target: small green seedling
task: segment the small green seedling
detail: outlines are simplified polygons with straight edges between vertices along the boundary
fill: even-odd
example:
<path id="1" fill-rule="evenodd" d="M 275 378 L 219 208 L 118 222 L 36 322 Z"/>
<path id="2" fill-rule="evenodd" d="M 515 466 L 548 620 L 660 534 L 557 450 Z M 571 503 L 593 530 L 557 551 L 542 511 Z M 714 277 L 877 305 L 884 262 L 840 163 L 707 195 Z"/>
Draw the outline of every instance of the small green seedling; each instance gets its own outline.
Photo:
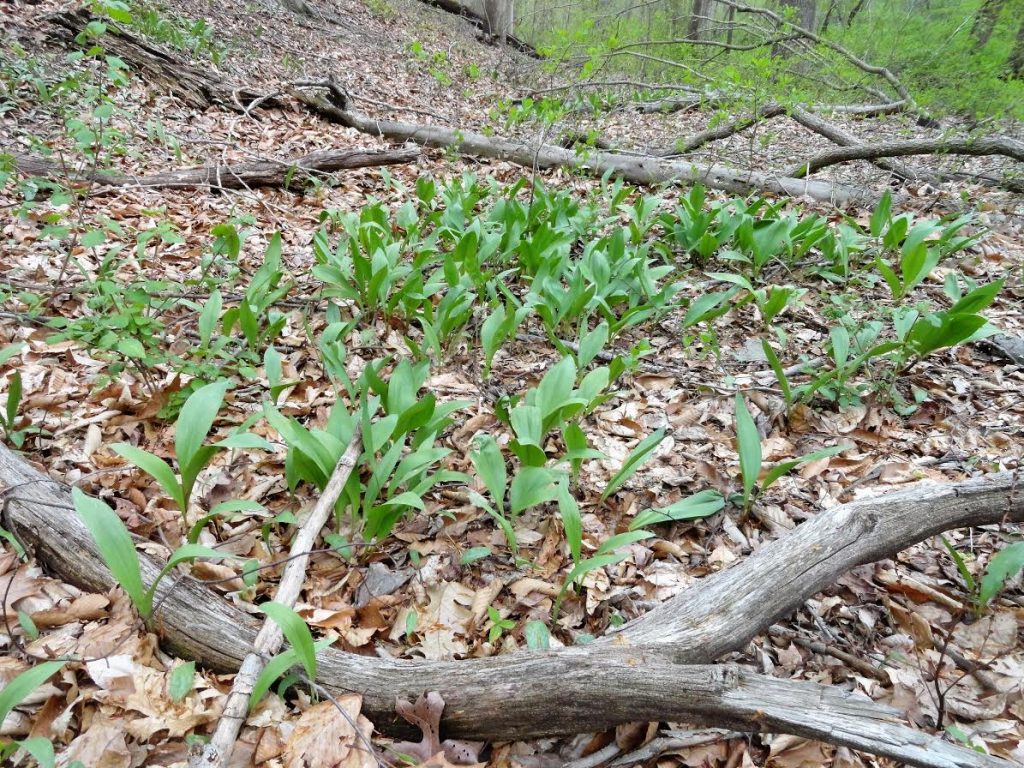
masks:
<path id="1" fill-rule="evenodd" d="M 781 462 L 769 469 L 759 484 L 758 479 L 762 469 L 762 454 L 760 438 L 756 425 L 746 406 L 742 394 L 737 393 L 735 400 L 735 424 L 742 482 L 742 505 L 744 512 L 749 512 L 756 495 L 762 494 L 781 477 L 799 465 L 837 454 L 845 450 L 845 446 L 833 446 L 816 451 L 798 458 Z"/>
<path id="2" fill-rule="evenodd" d="M 149 621 L 152 616 L 156 591 L 160 581 L 178 565 L 202 558 L 224 559 L 236 556 L 193 543 L 187 543 L 176 549 L 148 589 L 143 583 L 140 562 L 131 535 L 118 515 L 105 503 L 87 495 L 77 488 L 72 488 L 72 499 L 76 510 L 89 530 L 106 565 L 144 620 Z"/>

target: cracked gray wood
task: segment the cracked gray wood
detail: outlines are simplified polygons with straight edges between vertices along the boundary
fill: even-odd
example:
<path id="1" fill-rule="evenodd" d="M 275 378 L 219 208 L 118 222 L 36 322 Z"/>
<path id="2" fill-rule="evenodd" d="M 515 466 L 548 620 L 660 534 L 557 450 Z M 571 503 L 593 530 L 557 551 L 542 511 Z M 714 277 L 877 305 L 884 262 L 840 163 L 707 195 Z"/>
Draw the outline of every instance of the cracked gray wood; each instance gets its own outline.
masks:
<path id="1" fill-rule="evenodd" d="M 1018 492 L 1019 474 L 1011 471 L 960 483 L 920 486 L 826 511 L 729 569 L 699 581 L 695 586 L 627 626 L 623 632 L 586 647 L 442 662 L 371 658 L 329 649 L 320 655 L 320 682 L 334 693 L 361 693 L 366 713 L 380 729 L 395 730 L 394 697 L 412 698 L 429 689 L 439 691 L 447 702 L 443 724 L 447 736 L 501 740 L 586 731 L 638 720 L 700 721 L 716 726 L 787 732 L 866 751 L 920 766 L 997 766 L 1006 764 L 905 726 L 887 710 L 864 697 L 827 686 L 762 677 L 735 666 L 704 663 L 737 648 L 853 566 L 884 557 L 947 528 L 1024 520 L 1024 493 Z M 67 487 L 45 477 L 7 449 L 0 446 L 0 480 L 5 485 L 3 522 L 53 573 L 88 590 L 107 590 L 114 583 L 83 524 L 70 508 Z M 258 621 L 193 580 L 167 580 L 160 585 L 155 625 L 169 650 L 223 671 L 235 671 L 255 640 Z M 151 580 L 161 565 L 142 553 L 143 577 Z"/>

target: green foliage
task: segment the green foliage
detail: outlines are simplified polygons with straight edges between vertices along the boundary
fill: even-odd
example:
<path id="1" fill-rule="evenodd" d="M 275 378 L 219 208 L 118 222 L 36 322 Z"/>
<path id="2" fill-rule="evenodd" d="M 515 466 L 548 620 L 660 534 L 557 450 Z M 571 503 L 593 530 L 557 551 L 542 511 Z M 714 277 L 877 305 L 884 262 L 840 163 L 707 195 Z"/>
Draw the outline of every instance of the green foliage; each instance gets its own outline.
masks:
<path id="1" fill-rule="evenodd" d="M 66 662 L 60 661 L 48 661 L 37 664 L 21 673 L 8 682 L 0 692 L 0 722 L 30 694 L 38 688 L 63 667 Z M 0 760 L 9 760 L 20 748 L 32 755 L 42 767 L 51 768 L 54 764 L 54 750 L 50 741 L 42 736 L 17 741 L 5 742 L 0 740 Z"/>
<path id="2" fill-rule="evenodd" d="M 74 488 L 71 493 L 75 509 L 89 530 L 105 563 L 117 582 L 124 590 L 142 618 L 148 621 L 152 616 L 156 591 L 160 581 L 178 565 L 202 558 L 222 559 L 235 557 L 198 544 L 188 543 L 177 548 L 149 587 L 145 587 L 142 580 L 140 562 L 130 534 L 124 524 L 114 511 L 104 503 Z"/>
<path id="3" fill-rule="evenodd" d="M 1002 548 L 992 557 L 980 579 L 974 577 L 963 555 L 943 536 L 939 538 L 955 565 L 974 606 L 975 613 L 979 615 L 988 607 L 992 600 L 1002 589 L 1006 582 L 1024 570 L 1024 541 L 1015 542 Z"/>
<path id="4" fill-rule="evenodd" d="M 175 456 L 179 476 L 167 462 L 152 453 L 125 443 L 114 444 L 113 450 L 151 476 L 175 503 L 182 515 L 183 523 L 189 527 L 188 511 L 193 489 L 198 476 L 220 449 L 271 449 L 269 443 L 253 434 L 237 433 L 212 444 L 204 443 L 214 423 L 230 384 L 226 379 L 203 386 L 192 393 L 182 408 L 177 420 L 175 435 Z M 252 508 L 244 503 L 221 505 L 204 518 L 205 522 L 221 512 L 231 512 Z M 203 525 L 197 524 L 189 528 L 189 543 L 196 542 Z"/>
<path id="5" fill-rule="evenodd" d="M 735 424 L 742 482 L 742 506 L 745 511 L 749 511 L 756 496 L 763 493 L 780 478 L 801 464 L 831 456 L 845 450 L 845 446 L 833 446 L 816 451 L 791 460 L 780 462 L 766 472 L 763 478 L 759 479 L 763 465 L 760 438 L 756 425 L 747 408 L 742 394 L 737 393 L 735 399 Z"/>
<path id="6" fill-rule="evenodd" d="M 286 477 L 291 488 L 302 482 L 309 482 L 322 490 L 359 424 L 362 430 L 362 450 L 356 466 L 370 468 L 370 476 L 364 483 L 359 472 L 353 472 L 339 499 L 339 511 L 348 505 L 354 519 L 358 517 L 364 535 L 369 538 L 385 538 L 402 515 L 414 509 L 425 510 L 423 496 L 437 484 L 466 479 L 462 473 L 435 469 L 450 451 L 434 444 L 439 433 L 450 424 L 450 415 L 466 404 L 459 401 L 438 404 L 433 393 L 418 396 L 430 371 L 426 362 L 414 365 L 403 359 L 394 369 L 386 382 L 379 375 L 380 364 L 368 366 L 355 388 L 360 410 L 356 413 L 349 413 L 340 401 L 333 410 L 325 429 L 307 429 L 295 420 L 284 416 L 270 403 L 265 404 L 264 414 L 287 444 Z"/>

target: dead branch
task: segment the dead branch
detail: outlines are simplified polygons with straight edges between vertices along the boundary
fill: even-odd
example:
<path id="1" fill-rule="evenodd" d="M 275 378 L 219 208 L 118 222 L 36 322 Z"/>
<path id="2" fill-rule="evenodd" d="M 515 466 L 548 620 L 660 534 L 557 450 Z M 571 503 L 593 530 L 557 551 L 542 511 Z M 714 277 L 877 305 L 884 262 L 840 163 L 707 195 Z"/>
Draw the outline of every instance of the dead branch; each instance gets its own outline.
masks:
<path id="1" fill-rule="evenodd" d="M 89 182 L 110 187 L 135 186 L 157 188 L 191 188 L 208 186 L 223 189 L 237 189 L 262 186 L 273 187 L 304 186 L 316 175 L 357 168 L 400 164 L 414 162 L 421 154 L 415 147 L 393 150 L 321 150 L 288 161 L 263 160 L 234 164 L 185 169 L 138 177 L 116 173 L 90 170 L 77 172 L 54 161 L 15 154 L 15 166 L 23 175 L 53 178 L 69 178 L 72 183 Z"/>
<path id="2" fill-rule="evenodd" d="M 981 137 L 977 138 L 954 138 L 920 139 L 849 145 L 832 149 L 814 156 L 789 171 L 787 175 L 798 179 L 825 167 L 854 160 L 877 160 L 883 158 L 931 154 L 957 154 L 975 156 L 1002 156 L 1024 162 L 1024 143 L 1007 137 Z"/>
<path id="3" fill-rule="evenodd" d="M 757 110 L 754 115 L 751 115 L 733 120 L 703 131 L 693 136 L 680 146 L 670 150 L 671 154 L 685 154 L 695 150 L 710 142 L 726 138 L 744 131 L 760 122 L 785 114 L 786 108 L 778 104 L 769 104 Z"/>
<path id="4" fill-rule="evenodd" d="M 233 748 L 246 715 L 253 689 L 270 656 L 276 653 L 283 643 L 283 633 L 279 625 L 268 617 L 255 638 L 253 650 L 242 661 L 212 738 L 189 762 L 190 768 L 218 768 L 229 764 Z M 291 544 L 288 561 L 274 597 L 274 602 L 293 607 L 301 592 L 311 551 L 316 540 L 331 514 L 355 466 L 362 449 L 362 429 L 357 426 L 347 448 L 338 460 L 336 467 L 322 493 L 300 526 Z"/>
<path id="5" fill-rule="evenodd" d="M 734 666 L 687 665 L 690 660 L 704 662 L 745 645 L 751 636 L 793 610 L 851 566 L 883 557 L 946 528 L 1024 519 L 1024 495 L 1017 493 L 1018 472 L 947 485 L 923 485 L 885 496 L 838 507 L 821 514 L 732 568 L 710 577 L 633 623 L 619 635 L 593 645 L 548 652 L 525 652 L 488 658 L 438 662 L 366 657 L 329 649 L 320 656 L 321 683 L 334 693 L 361 692 L 366 712 L 380 728 L 394 729 L 394 700 L 436 689 L 445 698 L 445 729 L 453 736 L 487 739 L 516 739 L 595 729 L 636 720 L 682 720 L 706 722 L 716 726 L 793 733 L 925 766 L 999 766 L 1003 763 L 904 726 L 889 711 L 858 695 L 814 684 L 761 677 Z M 67 487 L 46 478 L 5 448 L 0 447 L 0 480 L 7 489 L 2 522 L 42 563 L 66 580 L 88 590 L 108 590 L 114 583 L 83 523 L 71 512 Z M 204 584 L 188 579 L 159 586 L 156 625 L 172 653 L 198 659 L 213 669 L 236 671 L 256 640 L 255 620 L 232 604 L 215 597 Z M 144 578 L 152 580 L 162 564 L 140 552 Z"/>
<path id="6" fill-rule="evenodd" d="M 841 147 L 863 146 L 861 142 L 853 135 L 821 117 L 799 107 L 795 107 L 789 110 L 790 117 L 799 124 L 811 131 L 826 138 Z M 893 174 L 901 180 L 925 180 L 935 184 L 940 183 L 940 180 L 918 172 L 904 165 L 881 158 L 875 158 L 872 162 L 876 166 Z"/>
<path id="7" fill-rule="evenodd" d="M 629 182 L 644 186 L 676 182 L 699 183 L 711 188 L 742 194 L 754 192 L 808 197 L 842 206 L 869 202 L 873 196 L 866 192 L 827 182 L 817 182 L 780 177 L 761 172 L 738 170 L 720 165 L 703 165 L 688 161 L 670 161 L 644 155 L 638 156 L 605 152 L 583 153 L 548 144 L 533 145 L 444 127 L 374 119 L 349 110 L 339 110 L 324 99 L 307 91 L 292 89 L 295 98 L 326 118 L 364 133 L 400 142 L 411 141 L 424 146 L 455 149 L 463 155 L 503 160 L 531 168 L 564 168 L 599 177 L 609 172 Z"/>

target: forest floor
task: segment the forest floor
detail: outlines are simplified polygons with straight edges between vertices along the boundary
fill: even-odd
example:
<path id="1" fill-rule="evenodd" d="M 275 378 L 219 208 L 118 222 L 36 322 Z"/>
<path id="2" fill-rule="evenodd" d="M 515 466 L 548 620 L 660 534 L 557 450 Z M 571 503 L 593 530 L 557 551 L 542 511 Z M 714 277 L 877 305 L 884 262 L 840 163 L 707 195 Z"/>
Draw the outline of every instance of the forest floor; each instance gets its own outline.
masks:
<path id="1" fill-rule="evenodd" d="M 857 372 L 870 394 L 788 407 L 755 333 L 762 319 L 750 303 L 718 317 L 713 334 L 684 326 L 685 308 L 622 332 L 618 350 L 646 340 L 654 351 L 586 421 L 587 438 L 607 458 L 585 463 L 579 480 L 584 547 L 591 552 L 642 511 L 710 488 L 728 496 L 740 487 L 733 395 L 743 390 L 755 408 L 765 463 L 791 459 L 831 445 L 843 451 L 804 464 L 768 489 L 747 515 L 729 509 L 708 518 L 659 526 L 655 537 L 630 543 L 626 560 L 589 572 L 553 619 L 553 602 L 572 564 L 557 516 L 538 505 L 514 520 L 521 560 L 506 556 L 501 530 L 459 490 L 430 491 L 426 511 L 400 520 L 391 535 L 354 561 L 324 551 L 313 556 L 296 610 L 316 632 L 359 654 L 432 659 L 478 657 L 526 649 L 530 621 L 547 623 L 552 647 L 600 635 L 724 568 L 825 509 L 924 480 L 946 482 L 1019 467 L 1024 451 L 1024 370 L 977 343 L 937 351 L 892 384 L 871 368 Z M 347 170 L 305 189 L 179 190 L 124 186 L 68 201 L 43 199 L 24 218 L 10 215 L 26 198 L 14 175 L 0 191 L 0 346 L 26 345 L 0 368 L 7 393 L 20 371 L 22 452 L 38 468 L 111 504 L 149 553 L 165 554 L 180 517 L 159 486 L 109 447 L 123 441 L 170 458 L 176 430 L 165 414 L 190 377 L 165 359 L 147 368 L 113 365 L 96 332 L 56 341 L 46 319 L 96 317 L 96 279 L 149 292 L 189 285 L 189 291 L 161 306 L 159 339 L 183 358 L 196 343 L 195 316 L 208 298 L 197 289 L 216 226 L 229 221 L 247 231 L 227 293 L 259 268 L 273 233 L 281 232 L 283 270 L 294 285 L 279 306 L 289 315 L 276 342 L 288 383 L 277 406 L 308 425 L 323 425 L 337 397 L 314 340 L 328 323 L 321 283 L 312 278 L 313 239 L 326 211 L 359 211 L 373 198 L 397 212 L 422 178 L 457 179 L 468 173 L 509 186 L 526 176 L 581 199 L 601 199 L 601 183 L 564 171 L 533 172 L 508 162 L 476 160 L 429 149 L 413 164 Z M 895 707 L 922 731 L 949 732 L 991 754 L 1024 764 L 1024 591 L 1019 577 L 978 617 L 956 563 L 936 536 L 886 560 L 856 568 L 728 659 L 776 677 L 831 683 Z M 258 93 L 273 94 L 284 81 L 338 79 L 366 114 L 536 139 L 552 130 L 495 119 L 513 97 L 552 82 L 532 60 L 482 42 L 468 23 L 413 0 L 334 0 L 319 5 L 323 20 L 249 4 L 170 0 L 159 10 L 165 19 L 207 19 L 213 45 L 194 54 L 202 66 Z M 234 677 L 197 669 L 191 692 L 175 701 L 168 690 L 176 660 L 139 623 L 123 593 L 90 594 L 51 576 L 8 544 L 0 553 L 5 625 L 0 630 L 0 682 L 8 682 L 35 658 L 72 654 L 93 660 L 69 666 L 3 721 L 2 737 L 51 736 L 59 763 L 115 768 L 184 765 L 193 735 L 211 732 Z M 320 149 L 387 149 L 387 142 L 327 122 L 296 105 L 254 113 L 190 108 L 139 76 L 109 91 L 117 136 L 105 150 L 110 166 L 130 176 L 264 157 L 293 158 Z M 946 275 L 1006 283 L 986 315 L 1004 334 L 1024 338 L 1024 199 L 973 183 L 937 189 L 915 186 L 900 199 L 901 210 L 925 217 L 971 209 L 977 241 L 947 259 L 909 295 L 913 302 L 943 306 Z M 481 351 L 464 338 L 431 368 L 425 387 L 439 399 L 468 401 L 438 443 L 449 449 L 444 468 L 471 473 L 472 436 L 507 431 L 495 415 L 502 394 L 523 394 L 559 359 L 538 328 L 526 328 L 498 351 L 489 377 L 481 377 Z M 705 731 L 697 724 L 671 723 L 675 736 L 651 765 L 891 766 L 890 761 L 794 736 Z M 895 302 L 882 280 L 858 282 L 854 300 L 812 269 L 772 266 L 769 277 L 807 291 L 779 317 L 789 344 L 783 366 L 824 355 L 837 316 L 866 316 Z M 306 693 L 267 696 L 244 725 L 231 765 L 328 765 L 307 733 L 332 726 Z M 273 453 L 223 452 L 200 477 L 196 493 L 205 508 L 225 499 L 255 499 L 274 514 L 308 508 L 316 490 L 287 488 L 283 449 Z M 547 768 L 603 751 L 609 760 L 640 750 L 659 730 L 645 723 L 578 737 L 492 744 L 484 759 L 491 764 Z M 31 55 L 33 76 L 52 83 L 67 73 L 66 51 L 48 38 L 48 15 L 74 6 L 46 1 L 0 6 L 0 51 L 12 69 Z M 749 168 L 785 168 L 825 143 L 791 123 L 707 145 L 699 155 Z M 560 131 L 595 129 L 622 147 L 666 146 L 707 126 L 706 112 L 645 115 L 622 111 L 558 126 Z M 75 157 L 74 134 L 26 88 L 8 98 L 0 127 L 0 152 L 29 152 L 40 142 L 67 158 Z M 287 550 L 288 528 L 242 514 L 213 533 L 235 555 L 270 562 Z M 345 364 L 355 374 L 372 360 L 409 355 L 402 324 L 378 318 L 361 324 Z M 1001 544 L 1019 540 L 1021 527 L 1008 524 L 946 534 L 977 576 Z M 233 394 L 217 424 L 223 434 L 259 413 L 271 383 L 260 365 Z M 600 493 L 637 443 L 661 427 L 669 434 L 642 468 L 605 502 Z M 874 121 L 838 121 L 867 140 L 937 133 L 896 116 Z M 882 191 L 888 179 L 867 162 L 822 171 L 821 177 Z M 682 296 L 695 299 L 714 289 L 714 265 L 686 264 Z M 999 173 L 1006 160 L 930 158 L 934 169 Z M 239 577 L 240 565 L 202 562 L 191 573 L 209 581 Z M 785 205 L 837 225 L 841 214 L 803 199 Z M 102 247 L 81 242 L 84 222 L 105 222 Z M 237 579 L 213 587 L 242 607 Z M 670 210 L 687 190 L 667 188 L 657 205 Z M 849 220 L 867 226 L 871 210 L 850 210 Z M 260 598 L 273 594 L 270 575 L 258 587 Z M 279 443 L 265 421 L 252 428 Z M 365 752 L 337 765 L 365 765 Z"/>

